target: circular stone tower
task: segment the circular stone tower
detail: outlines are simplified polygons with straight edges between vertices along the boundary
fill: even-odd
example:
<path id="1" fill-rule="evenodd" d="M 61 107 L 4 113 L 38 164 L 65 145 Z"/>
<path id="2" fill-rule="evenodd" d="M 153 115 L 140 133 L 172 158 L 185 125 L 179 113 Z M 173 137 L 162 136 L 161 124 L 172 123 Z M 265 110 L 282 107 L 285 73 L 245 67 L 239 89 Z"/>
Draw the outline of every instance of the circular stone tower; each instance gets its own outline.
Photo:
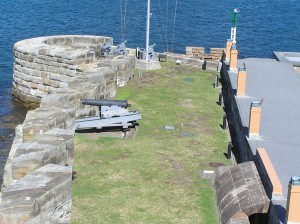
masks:
<path id="1" fill-rule="evenodd" d="M 14 45 L 14 63 L 13 86 L 13 90 L 12 91 L 15 98 L 25 103 L 30 107 L 39 105 L 42 98 L 55 90 L 68 87 L 69 83 L 84 72 L 80 67 L 95 62 L 99 56 L 100 49 L 104 43 L 113 43 L 112 37 L 94 36 L 68 35 L 63 36 L 52 36 L 29 39 L 18 42 Z"/>

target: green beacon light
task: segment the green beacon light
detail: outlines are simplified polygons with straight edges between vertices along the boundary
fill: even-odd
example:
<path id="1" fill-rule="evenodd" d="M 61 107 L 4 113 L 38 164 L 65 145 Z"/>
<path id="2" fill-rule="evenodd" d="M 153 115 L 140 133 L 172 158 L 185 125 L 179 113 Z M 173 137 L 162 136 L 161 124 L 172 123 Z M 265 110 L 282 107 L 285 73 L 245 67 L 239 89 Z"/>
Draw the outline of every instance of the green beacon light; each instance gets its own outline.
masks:
<path id="1" fill-rule="evenodd" d="M 241 11 L 237 8 L 234 8 L 233 13 L 232 21 L 231 34 L 231 39 L 233 44 L 236 44 L 236 35 L 237 19 L 237 14 Z"/>

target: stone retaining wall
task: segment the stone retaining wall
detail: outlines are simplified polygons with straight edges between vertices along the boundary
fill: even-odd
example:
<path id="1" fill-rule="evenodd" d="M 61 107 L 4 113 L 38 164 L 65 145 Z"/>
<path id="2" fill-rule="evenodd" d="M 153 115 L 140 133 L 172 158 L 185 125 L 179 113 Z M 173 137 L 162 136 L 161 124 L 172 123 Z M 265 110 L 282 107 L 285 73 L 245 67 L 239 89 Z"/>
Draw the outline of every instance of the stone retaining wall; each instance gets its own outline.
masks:
<path id="1" fill-rule="evenodd" d="M 186 56 L 190 57 L 191 58 L 204 59 L 202 60 L 209 59 L 207 60 L 217 61 L 222 59 L 223 55 L 225 49 L 223 48 L 211 48 L 209 53 L 205 53 L 205 48 L 203 47 L 186 47 Z"/>
<path id="2" fill-rule="evenodd" d="M 178 60 L 182 61 L 181 62 L 181 64 L 194 66 L 197 67 L 201 68 L 204 70 L 206 70 L 219 71 L 220 67 L 220 61 L 221 57 L 217 60 L 207 60 L 194 57 L 187 55 L 165 52 L 162 54 L 166 55 L 167 59 L 167 61 L 171 61 L 175 62 Z"/>
<path id="3" fill-rule="evenodd" d="M 90 71 L 85 74 L 85 70 L 91 70 L 90 66 L 86 66 L 87 64 L 100 63 L 99 67 L 107 67 L 116 73 L 118 79 L 123 86 L 133 74 L 133 70 L 129 68 L 134 62 L 133 57 L 127 66 L 128 58 L 121 58 L 109 60 L 100 58 L 99 50 L 104 43 L 112 43 L 112 38 L 108 37 L 88 36 L 54 36 L 52 37 L 40 37 L 21 41 L 15 44 L 14 49 L 14 54 L 15 60 L 14 65 L 13 88 L 13 95 L 18 99 L 25 102 L 29 105 L 36 106 L 40 104 L 42 98 L 51 93 L 59 89 L 69 87 L 70 83 L 78 80 L 78 77 L 89 75 Z M 107 89 L 107 94 L 113 94 L 114 85 L 111 89 Z M 95 69 L 96 65 L 92 72 L 99 72 Z M 104 61 L 104 66 L 101 62 Z"/>
<path id="4" fill-rule="evenodd" d="M 99 58 L 98 52 L 104 42 L 112 42 L 112 38 L 92 36 L 54 36 L 52 37 L 42 37 L 21 41 L 15 44 L 14 51 L 15 56 L 13 86 L 13 93 L 16 98 L 32 106 L 40 106 L 36 109 L 28 112 L 23 124 L 16 127 L 16 136 L 11 149 L 4 171 L 1 201 L 0 206 L 0 223 L 69 223 L 71 215 L 71 189 L 74 146 L 75 117 L 98 114 L 98 108 L 90 106 L 81 105 L 80 100 L 86 98 L 98 99 L 115 96 L 117 87 L 125 85 L 133 75 L 134 63 L 134 57 L 117 56 L 108 58 Z"/>

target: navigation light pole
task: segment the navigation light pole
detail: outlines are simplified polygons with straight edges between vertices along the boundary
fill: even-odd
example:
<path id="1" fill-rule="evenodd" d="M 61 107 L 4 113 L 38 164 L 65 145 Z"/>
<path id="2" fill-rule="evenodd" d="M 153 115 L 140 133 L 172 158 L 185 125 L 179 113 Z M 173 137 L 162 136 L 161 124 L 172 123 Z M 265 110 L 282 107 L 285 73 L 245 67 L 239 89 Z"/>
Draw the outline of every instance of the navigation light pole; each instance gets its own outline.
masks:
<path id="1" fill-rule="evenodd" d="M 234 8 L 233 16 L 232 20 L 231 35 L 231 39 L 233 44 L 236 44 L 236 34 L 237 18 L 237 14 L 241 11 L 237 8 Z"/>

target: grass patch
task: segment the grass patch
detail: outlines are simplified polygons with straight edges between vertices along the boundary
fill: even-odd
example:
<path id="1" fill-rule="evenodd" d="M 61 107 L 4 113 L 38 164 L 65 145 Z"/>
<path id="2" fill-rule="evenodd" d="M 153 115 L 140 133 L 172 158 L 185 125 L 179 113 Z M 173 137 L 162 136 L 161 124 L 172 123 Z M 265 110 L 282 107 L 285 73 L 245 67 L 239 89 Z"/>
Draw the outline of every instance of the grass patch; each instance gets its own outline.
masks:
<path id="1" fill-rule="evenodd" d="M 227 148 L 227 134 L 220 129 L 223 114 L 222 108 L 217 105 L 218 92 L 212 86 L 215 76 L 199 69 L 165 63 L 161 70 L 144 72 L 142 78 L 134 78 L 124 87 L 118 89 L 117 99 L 128 99 L 134 109 L 140 110 L 142 114 L 142 119 L 135 139 L 99 138 L 95 140 L 87 140 L 81 134 L 76 134 L 75 141 L 75 170 L 79 173 L 73 183 L 73 196 L 72 223 L 205 223 L 209 224 L 218 223 L 214 195 L 209 182 L 199 177 L 199 170 L 209 169 L 208 162 L 220 162 L 229 164 L 223 154 Z M 176 130 L 163 130 L 164 125 L 176 126 Z"/>

